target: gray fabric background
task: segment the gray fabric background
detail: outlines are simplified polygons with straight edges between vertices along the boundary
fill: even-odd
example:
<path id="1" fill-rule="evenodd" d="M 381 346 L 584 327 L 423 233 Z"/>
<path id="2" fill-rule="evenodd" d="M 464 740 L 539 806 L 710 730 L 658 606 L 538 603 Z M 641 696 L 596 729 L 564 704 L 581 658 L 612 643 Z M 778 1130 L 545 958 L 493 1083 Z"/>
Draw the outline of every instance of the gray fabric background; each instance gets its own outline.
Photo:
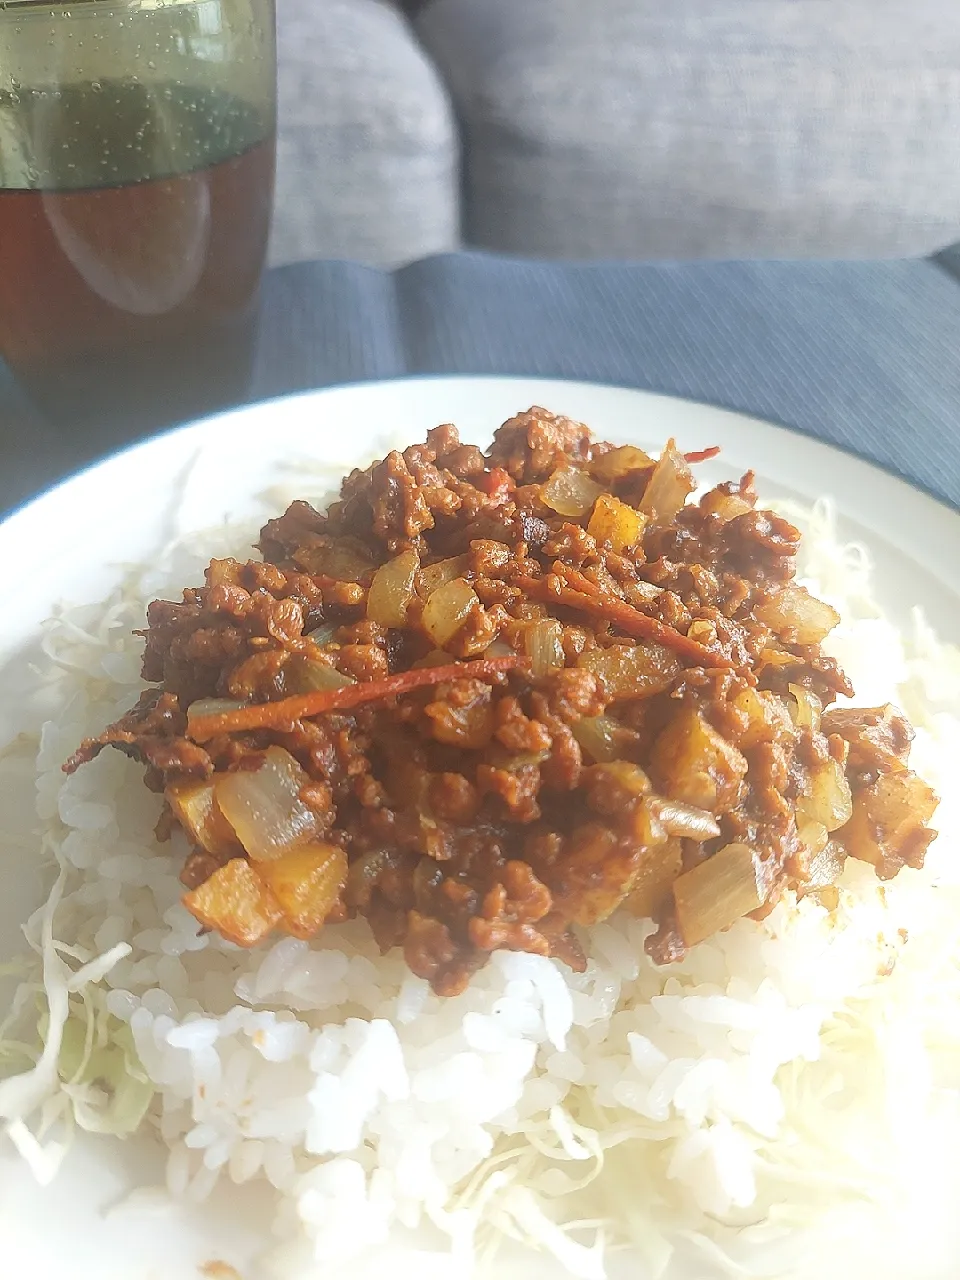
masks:
<path id="1" fill-rule="evenodd" d="M 256 386 L 262 395 L 342 381 L 411 373 L 469 373 L 555 376 L 624 384 L 718 404 L 785 424 L 860 454 L 960 508 L 960 283 L 947 266 L 940 262 L 621 264 L 559 265 L 464 253 L 416 263 L 392 276 L 346 264 L 315 264 L 273 272 L 267 286 L 269 329 L 262 336 Z"/>
<path id="2" fill-rule="evenodd" d="M 390 0 L 279 0 L 280 112 L 278 204 L 270 259 L 275 263 L 336 256 L 389 265 L 452 248 L 460 239 L 462 146 L 463 230 L 471 243 L 544 256 L 634 258 L 891 256 L 929 252 L 960 238 L 960 4 L 955 0 L 430 0 L 418 15 L 415 31 Z"/>
<path id="3" fill-rule="evenodd" d="M 278 57 L 280 69 L 277 194 L 271 249 L 273 262 L 328 256 L 392 264 L 455 247 L 459 240 L 459 171 L 457 127 L 446 91 L 434 66 L 416 42 L 400 12 L 381 0 L 278 0 Z"/>
<path id="4" fill-rule="evenodd" d="M 343 382 L 421 373 L 513 373 L 609 381 L 707 401 L 772 419 L 856 452 L 912 480 L 955 506 L 960 506 L 960 279 L 960 253 L 946 260 L 857 263 L 729 263 L 565 266 L 461 253 L 421 262 L 393 275 L 347 263 L 317 263 L 274 270 L 265 281 L 260 340 L 250 399 Z M 125 442 L 127 435 L 106 429 L 87 435 L 42 424 L 32 415 L 0 368 L 0 508 L 20 500 L 87 459 Z"/>
<path id="5" fill-rule="evenodd" d="M 416 28 L 451 89 L 463 127 L 465 236 L 472 243 L 518 252 L 573 257 L 861 257 L 927 253 L 960 238 L 960 3 L 943 0 L 431 0 Z"/>

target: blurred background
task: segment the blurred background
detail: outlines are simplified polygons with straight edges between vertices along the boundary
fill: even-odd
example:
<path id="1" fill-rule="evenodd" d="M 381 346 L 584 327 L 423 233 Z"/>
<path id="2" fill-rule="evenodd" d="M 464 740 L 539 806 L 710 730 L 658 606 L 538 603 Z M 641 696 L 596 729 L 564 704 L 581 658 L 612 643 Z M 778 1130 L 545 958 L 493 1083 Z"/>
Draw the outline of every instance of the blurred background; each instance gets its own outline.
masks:
<path id="1" fill-rule="evenodd" d="M 271 250 L 274 265 L 327 256 L 391 265 L 465 245 L 557 258 L 887 257 L 930 253 L 960 239 L 960 4 L 955 0 L 412 0 L 279 0 L 280 117 L 277 202 Z"/>

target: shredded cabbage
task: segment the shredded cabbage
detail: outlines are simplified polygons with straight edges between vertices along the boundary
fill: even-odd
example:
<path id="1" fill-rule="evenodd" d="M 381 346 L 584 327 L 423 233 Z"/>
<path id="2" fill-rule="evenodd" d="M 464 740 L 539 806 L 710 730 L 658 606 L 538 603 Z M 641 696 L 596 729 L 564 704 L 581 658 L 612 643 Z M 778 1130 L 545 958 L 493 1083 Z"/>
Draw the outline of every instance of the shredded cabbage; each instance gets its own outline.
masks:
<path id="1" fill-rule="evenodd" d="M 86 1131 L 124 1136 L 137 1130 L 156 1091 L 138 1062 L 129 1029 L 105 1010 L 103 993 L 95 986 L 133 949 L 124 942 L 87 961 L 76 971 L 62 957 L 74 951 L 54 937 L 54 918 L 66 886 L 68 868 L 57 850 L 58 875 L 47 899 L 25 929 L 29 941 L 35 929 L 39 937 L 32 943 L 42 961 L 42 988 L 35 983 L 20 984 L 0 1040 L 0 1057 L 10 1060 L 33 1058 L 33 1065 L 0 1081 L 0 1119 L 7 1134 L 41 1185 L 47 1185 L 56 1175 L 68 1151 L 75 1126 Z M 38 1023 L 39 1049 L 6 1036 L 7 1025 L 21 1010 L 26 999 L 40 993 L 45 1009 Z M 35 1116 L 36 1129 L 32 1130 L 26 1122 Z M 56 1125 L 59 1137 L 48 1136 Z"/>

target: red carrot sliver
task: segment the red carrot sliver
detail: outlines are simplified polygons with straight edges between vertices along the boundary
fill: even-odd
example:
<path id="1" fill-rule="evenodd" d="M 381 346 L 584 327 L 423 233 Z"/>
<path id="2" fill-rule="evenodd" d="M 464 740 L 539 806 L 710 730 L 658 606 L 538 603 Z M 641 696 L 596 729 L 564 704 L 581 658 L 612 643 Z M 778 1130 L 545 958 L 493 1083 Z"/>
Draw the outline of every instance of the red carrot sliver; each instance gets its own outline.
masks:
<path id="1" fill-rule="evenodd" d="M 412 690 L 462 678 L 485 678 L 526 665 L 526 660 L 516 654 L 467 662 L 459 662 L 401 672 L 381 679 L 289 697 L 275 702 L 255 704 L 227 712 L 200 716 L 189 722 L 188 734 L 195 742 L 205 742 L 219 734 L 262 729 L 286 730 L 293 722 L 329 712 L 346 710 L 365 703 L 403 694 Z"/>
<path id="2" fill-rule="evenodd" d="M 733 667 L 733 662 L 723 654 L 712 651 L 673 628 L 639 611 L 625 601 L 603 592 L 591 582 L 593 590 L 589 593 L 565 585 L 553 574 L 544 579 L 514 579 L 514 585 L 523 588 L 531 597 L 582 611 L 609 622 L 632 637 L 658 643 L 699 666 L 708 667 Z"/>
<path id="3" fill-rule="evenodd" d="M 563 579 L 568 586 L 589 596 L 599 596 L 604 594 L 600 585 L 580 571 L 559 561 L 555 561 L 552 566 L 552 573 Z"/>
<path id="4" fill-rule="evenodd" d="M 475 482 L 478 487 L 489 496 L 502 502 L 516 489 L 516 485 L 512 477 L 503 468 L 495 467 L 477 478 Z"/>
<path id="5" fill-rule="evenodd" d="M 690 464 L 694 464 L 709 460 L 719 455 L 721 448 L 720 446 L 713 446 L 702 450 L 689 452 L 684 454 L 684 460 Z"/>

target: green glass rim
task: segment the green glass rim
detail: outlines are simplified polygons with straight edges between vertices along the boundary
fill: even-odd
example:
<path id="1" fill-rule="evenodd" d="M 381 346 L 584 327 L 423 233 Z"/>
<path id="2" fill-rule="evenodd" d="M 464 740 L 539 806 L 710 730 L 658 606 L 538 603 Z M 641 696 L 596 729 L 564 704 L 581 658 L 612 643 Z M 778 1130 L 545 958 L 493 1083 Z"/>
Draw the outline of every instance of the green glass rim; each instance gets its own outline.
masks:
<path id="1" fill-rule="evenodd" d="M 115 7 L 123 7 L 142 11 L 175 7 L 185 5 L 197 5 L 205 0 L 0 0 L 0 13 L 9 10 L 37 9 L 50 11 L 59 8 L 68 11 L 78 7 L 97 4 Z"/>

